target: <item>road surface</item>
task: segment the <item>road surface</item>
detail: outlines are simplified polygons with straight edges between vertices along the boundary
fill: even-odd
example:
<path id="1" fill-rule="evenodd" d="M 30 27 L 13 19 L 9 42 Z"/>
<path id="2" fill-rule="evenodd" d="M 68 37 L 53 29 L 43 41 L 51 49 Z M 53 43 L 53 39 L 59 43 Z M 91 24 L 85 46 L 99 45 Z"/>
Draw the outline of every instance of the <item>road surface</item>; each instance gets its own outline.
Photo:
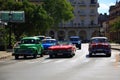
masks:
<path id="1" fill-rule="evenodd" d="M 46 55 L 43 57 L 35 59 L 30 58 L 26 59 L 22 59 L 22 58 L 18 60 L 15 60 L 14 57 L 10 57 L 9 59 L 1 60 L 0 63 L 0 80 L 120 80 L 120 63 L 117 57 L 117 56 L 120 52 L 113 50 L 112 51 L 112 56 L 110 57 L 99 56 L 89 57 L 88 54 L 88 44 L 82 44 L 82 48 L 81 50 L 77 50 L 75 56 L 71 58 L 58 58 L 50 59 L 48 55 Z"/>

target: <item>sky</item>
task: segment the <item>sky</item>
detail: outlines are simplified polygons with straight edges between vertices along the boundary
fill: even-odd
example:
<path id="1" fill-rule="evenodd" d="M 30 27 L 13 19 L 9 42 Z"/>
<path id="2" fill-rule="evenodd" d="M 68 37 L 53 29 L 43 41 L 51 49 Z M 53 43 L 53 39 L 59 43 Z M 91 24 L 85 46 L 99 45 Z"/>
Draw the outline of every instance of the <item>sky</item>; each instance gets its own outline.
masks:
<path id="1" fill-rule="evenodd" d="M 99 4 L 98 12 L 104 14 L 105 13 L 109 14 L 109 8 L 111 5 L 115 5 L 116 1 L 117 0 L 98 0 Z M 119 1 L 120 0 L 118 0 L 118 1 Z"/>

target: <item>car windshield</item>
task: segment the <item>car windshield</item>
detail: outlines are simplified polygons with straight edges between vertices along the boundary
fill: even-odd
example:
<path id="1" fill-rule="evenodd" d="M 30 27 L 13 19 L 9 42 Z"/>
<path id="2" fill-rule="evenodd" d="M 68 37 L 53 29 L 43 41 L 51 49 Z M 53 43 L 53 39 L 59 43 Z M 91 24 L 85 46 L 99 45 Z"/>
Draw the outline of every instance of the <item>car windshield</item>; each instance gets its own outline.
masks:
<path id="1" fill-rule="evenodd" d="M 70 41 L 78 41 L 80 39 L 78 38 L 70 38 Z"/>
<path id="2" fill-rule="evenodd" d="M 56 40 L 43 40 L 42 43 L 56 43 Z"/>
<path id="3" fill-rule="evenodd" d="M 71 42 L 67 41 L 60 41 L 59 40 L 58 45 L 68 45 L 73 44 Z"/>
<path id="4" fill-rule="evenodd" d="M 35 44 L 37 42 L 33 39 L 25 39 L 20 42 L 23 44 Z"/>
<path id="5" fill-rule="evenodd" d="M 108 42 L 107 39 L 92 39 L 91 42 L 94 43 L 104 43 Z"/>

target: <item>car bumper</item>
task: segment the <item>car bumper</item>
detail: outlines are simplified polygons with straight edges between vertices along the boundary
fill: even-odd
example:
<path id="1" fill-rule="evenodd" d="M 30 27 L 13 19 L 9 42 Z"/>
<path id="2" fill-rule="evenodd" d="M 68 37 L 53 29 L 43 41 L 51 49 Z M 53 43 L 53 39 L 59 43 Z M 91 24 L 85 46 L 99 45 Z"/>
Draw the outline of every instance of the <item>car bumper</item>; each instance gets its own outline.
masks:
<path id="1" fill-rule="evenodd" d="M 59 56 L 68 56 L 72 54 L 74 52 L 71 51 L 67 51 L 61 52 L 57 51 L 59 52 L 55 51 L 53 51 L 51 52 L 50 50 L 48 54 L 50 55 Z"/>
<path id="2" fill-rule="evenodd" d="M 34 56 L 32 55 L 37 54 L 35 51 L 31 50 L 22 49 L 17 51 L 16 50 L 13 54 L 12 52 L 13 57 L 15 55 L 22 56 L 26 55 L 27 56 Z"/>
<path id="3" fill-rule="evenodd" d="M 92 53 L 111 53 L 111 50 L 101 49 L 93 49 L 88 52 Z"/>

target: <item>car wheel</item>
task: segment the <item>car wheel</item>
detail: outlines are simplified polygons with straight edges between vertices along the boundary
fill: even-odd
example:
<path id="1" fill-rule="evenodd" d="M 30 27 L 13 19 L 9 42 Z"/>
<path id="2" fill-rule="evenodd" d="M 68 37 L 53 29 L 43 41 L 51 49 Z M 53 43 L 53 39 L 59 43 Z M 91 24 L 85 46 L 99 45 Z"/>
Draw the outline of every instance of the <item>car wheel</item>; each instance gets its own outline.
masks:
<path id="1" fill-rule="evenodd" d="M 105 55 L 108 57 L 111 57 L 111 53 Z"/>
<path id="2" fill-rule="evenodd" d="M 43 57 L 43 53 L 42 54 L 41 52 L 40 57 Z"/>
<path id="3" fill-rule="evenodd" d="M 28 56 L 24 55 L 24 59 L 28 58 L 26 57 Z"/>
<path id="4" fill-rule="evenodd" d="M 15 59 L 18 59 L 20 57 L 17 55 L 15 55 Z"/>
<path id="5" fill-rule="evenodd" d="M 34 53 L 33 58 L 37 58 L 37 54 L 35 54 Z"/>
<path id="6" fill-rule="evenodd" d="M 92 53 L 89 53 L 89 57 L 92 57 Z"/>
<path id="7" fill-rule="evenodd" d="M 79 46 L 79 49 L 81 49 L 81 46 Z"/>
<path id="8" fill-rule="evenodd" d="M 53 58 L 53 55 L 49 55 L 50 58 Z"/>

